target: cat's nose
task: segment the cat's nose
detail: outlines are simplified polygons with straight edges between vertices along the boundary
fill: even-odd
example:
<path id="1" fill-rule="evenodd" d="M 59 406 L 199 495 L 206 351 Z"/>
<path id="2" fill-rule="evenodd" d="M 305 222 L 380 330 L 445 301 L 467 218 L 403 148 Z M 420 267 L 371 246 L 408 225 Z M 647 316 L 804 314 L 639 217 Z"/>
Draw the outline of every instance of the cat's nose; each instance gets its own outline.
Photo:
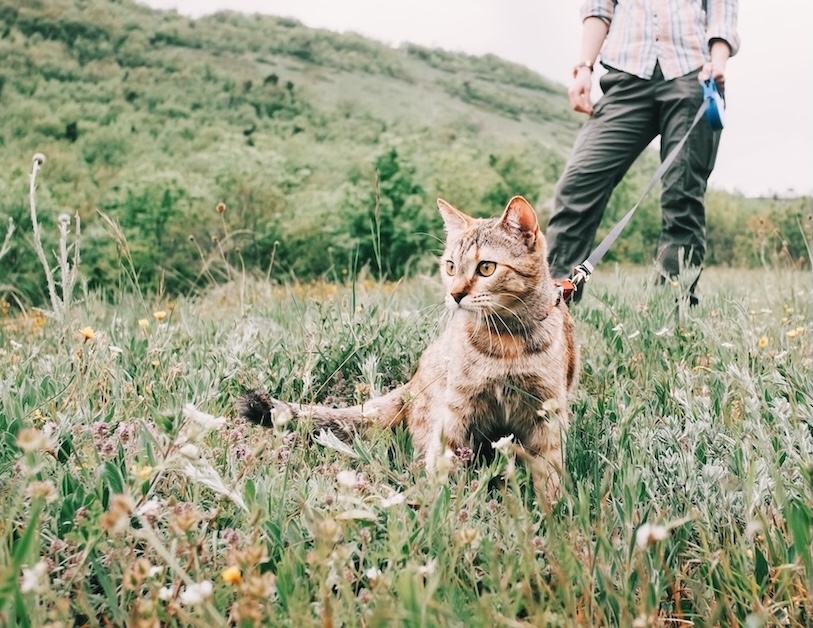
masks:
<path id="1" fill-rule="evenodd" d="M 464 297 L 465 297 L 467 293 L 463 291 L 461 291 L 457 292 L 451 293 L 451 295 L 455 301 L 455 302 L 459 304 Z"/>

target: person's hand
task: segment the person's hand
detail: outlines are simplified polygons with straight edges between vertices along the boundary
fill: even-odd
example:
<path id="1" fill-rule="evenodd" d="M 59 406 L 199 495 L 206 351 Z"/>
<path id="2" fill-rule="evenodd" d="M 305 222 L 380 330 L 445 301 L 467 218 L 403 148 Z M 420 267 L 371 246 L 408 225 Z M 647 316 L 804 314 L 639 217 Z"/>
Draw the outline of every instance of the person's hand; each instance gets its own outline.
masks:
<path id="1" fill-rule="evenodd" d="M 575 111 L 587 114 L 592 116 L 593 110 L 593 106 L 590 97 L 592 86 L 592 74 L 588 67 L 583 67 L 578 70 L 574 79 L 568 90 L 568 95 L 571 105 Z"/>
<path id="2" fill-rule="evenodd" d="M 723 88 L 725 84 L 725 65 L 716 64 L 713 62 L 706 62 L 702 67 L 698 75 L 698 79 L 701 84 L 708 80 L 709 78 L 713 78 L 718 87 L 719 88 Z"/>

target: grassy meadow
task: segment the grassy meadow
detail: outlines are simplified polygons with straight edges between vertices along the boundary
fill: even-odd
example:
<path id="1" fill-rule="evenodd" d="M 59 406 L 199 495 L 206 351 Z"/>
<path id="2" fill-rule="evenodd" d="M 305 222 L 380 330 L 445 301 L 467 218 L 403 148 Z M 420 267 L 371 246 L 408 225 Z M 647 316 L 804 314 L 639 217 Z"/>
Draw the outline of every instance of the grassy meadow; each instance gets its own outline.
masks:
<path id="1" fill-rule="evenodd" d="M 487 467 L 452 459 L 445 479 L 428 480 L 403 431 L 367 433 L 350 446 L 283 420 L 271 431 L 235 419 L 235 401 L 243 389 L 260 385 L 285 398 L 352 404 L 406 379 L 442 317 L 440 282 L 430 275 L 395 284 L 359 278 L 352 282 L 278 285 L 239 277 L 196 298 L 171 299 L 123 294 L 114 306 L 88 294 L 76 299 L 58 320 L 37 310 L 2 312 L 0 324 L 0 624 L 12 626 L 126 625 L 423 626 L 788 626 L 809 626 L 811 597 L 811 289 L 809 272 L 707 270 L 699 308 L 675 307 L 676 286 L 654 287 L 651 271 L 602 268 L 574 312 L 584 361 L 566 452 L 567 483 L 561 501 L 551 510 L 536 505 L 523 468 L 504 455 Z"/>

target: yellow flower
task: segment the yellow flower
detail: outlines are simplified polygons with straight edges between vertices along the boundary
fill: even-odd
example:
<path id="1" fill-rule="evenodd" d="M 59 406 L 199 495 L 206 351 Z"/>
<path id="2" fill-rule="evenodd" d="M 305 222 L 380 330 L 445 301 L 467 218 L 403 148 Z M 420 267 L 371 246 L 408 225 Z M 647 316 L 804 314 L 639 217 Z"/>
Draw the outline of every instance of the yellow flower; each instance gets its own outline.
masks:
<path id="1" fill-rule="evenodd" d="M 153 313 L 153 317 L 158 321 L 160 322 L 164 320 L 165 319 L 167 315 L 166 311 L 162 310 L 160 310 Z"/>
<path id="2" fill-rule="evenodd" d="M 221 571 L 221 576 L 223 581 L 229 584 L 235 585 L 241 582 L 241 573 L 239 568 L 235 566 L 231 566 Z"/>
<path id="3" fill-rule="evenodd" d="M 797 334 L 801 334 L 805 331 L 805 327 L 800 326 L 795 329 L 795 330 Z"/>
<path id="4" fill-rule="evenodd" d="M 768 344 L 768 339 L 765 335 L 758 340 L 758 347 L 763 348 L 765 348 Z"/>
<path id="5" fill-rule="evenodd" d="M 85 326 L 79 330 L 81 334 L 86 342 L 95 339 L 95 332 L 90 326 Z"/>
<path id="6" fill-rule="evenodd" d="M 798 334 L 798 332 L 794 329 L 793 329 L 786 332 L 787 337 L 791 339 L 795 338 Z"/>
<path id="7" fill-rule="evenodd" d="M 158 360 L 153 360 L 151 363 L 152 366 L 156 368 L 158 368 L 160 365 L 160 361 Z"/>
<path id="8" fill-rule="evenodd" d="M 150 323 L 148 319 L 140 319 L 139 318 L 138 323 L 139 328 L 143 329 L 147 329 L 148 328 Z"/>
<path id="9" fill-rule="evenodd" d="M 153 471 L 152 467 L 148 465 L 140 466 L 136 465 L 133 470 L 135 476 L 137 480 L 143 482 L 149 480 L 151 476 Z"/>

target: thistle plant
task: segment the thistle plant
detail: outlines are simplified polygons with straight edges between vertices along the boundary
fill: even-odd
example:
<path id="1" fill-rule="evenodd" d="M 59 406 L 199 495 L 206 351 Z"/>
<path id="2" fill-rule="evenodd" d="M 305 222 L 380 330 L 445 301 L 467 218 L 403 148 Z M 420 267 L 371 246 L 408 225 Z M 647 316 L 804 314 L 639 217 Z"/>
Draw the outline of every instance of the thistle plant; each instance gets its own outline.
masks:
<path id="1" fill-rule="evenodd" d="M 75 217 L 75 225 L 72 245 L 69 245 L 71 217 L 64 213 L 59 215 L 59 240 L 58 261 L 60 292 L 58 293 L 54 271 L 43 246 L 41 228 L 38 220 L 36 198 L 36 184 L 39 171 L 46 161 L 45 154 L 35 152 L 30 176 L 29 195 L 29 202 L 34 240 L 34 248 L 44 272 L 51 306 L 51 316 L 62 321 L 70 307 L 78 275 L 80 243 L 80 221 L 78 213 Z M 6 243 L 4 243 L 0 256 L 6 252 Z M 5 236 L 8 242 L 12 230 Z M 70 257 L 71 249 L 73 253 L 72 261 Z"/>

